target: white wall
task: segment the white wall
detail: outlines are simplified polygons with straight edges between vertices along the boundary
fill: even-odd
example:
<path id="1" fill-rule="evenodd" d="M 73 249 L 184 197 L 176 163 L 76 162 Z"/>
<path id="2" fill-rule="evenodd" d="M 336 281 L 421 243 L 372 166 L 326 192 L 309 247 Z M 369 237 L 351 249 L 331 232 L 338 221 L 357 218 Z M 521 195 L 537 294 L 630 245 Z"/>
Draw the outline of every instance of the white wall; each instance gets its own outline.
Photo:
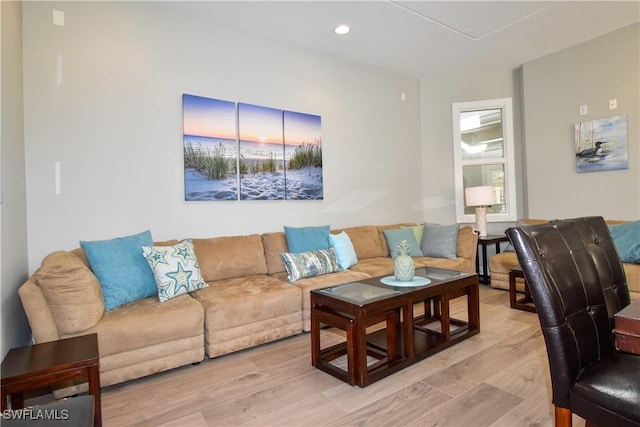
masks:
<path id="1" fill-rule="evenodd" d="M 159 2 L 24 2 L 24 76 L 26 165 L 30 271 L 35 269 L 47 252 L 77 247 L 79 240 L 104 239 L 150 229 L 155 239 L 216 236 L 282 230 L 283 225 L 329 224 L 333 227 L 421 220 L 421 158 L 418 80 L 362 66 L 322 54 L 264 40 L 181 14 Z M 181 98 L 183 93 L 321 115 L 322 121 L 324 176 L 324 201 L 302 201 L 185 202 L 183 184 Z M 61 163 L 61 195 L 55 195 L 54 162 Z M 52 25 L 52 9 L 65 12 L 65 27 Z M 406 93 L 406 102 L 401 102 L 401 92 Z"/>
<path id="2" fill-rule="evenodd" d="M 1 81 L 0 90 L 0 139 L 2 143 L 1 171 L 0 238 L 0 267 L 1 323 L 1 338 L 0 357 L 4 358 L 5 354 L 11 348 L 29 343 L 30 333 L 17 291 L 28 275 L 27 258 L 27 237 L 24 162 L 22 69 L 22 6 L 21 2 L 3 1 L 0 4 L 0 39 L 1 43 L 0 70 Z"/>
<path id="3" fill-rule="evenodd" d="M 530 218 L 564 218 L 588 215 L 600 215 L 606 218 L 634 220 L 640 217 L 640 24 L 635 24 L 601 37 L 524 64 L 523 71 L 526 170 Z M 629 169 L 580 173 L 576 172 L 574 140 L 574 125 L 578 122 L 627 114 L 628 125 Z M 579 105 L 588 105 L 588 116 L 579 116 Z M 609 99 L 617 99 L 618 109 L 609 111 Z"/>

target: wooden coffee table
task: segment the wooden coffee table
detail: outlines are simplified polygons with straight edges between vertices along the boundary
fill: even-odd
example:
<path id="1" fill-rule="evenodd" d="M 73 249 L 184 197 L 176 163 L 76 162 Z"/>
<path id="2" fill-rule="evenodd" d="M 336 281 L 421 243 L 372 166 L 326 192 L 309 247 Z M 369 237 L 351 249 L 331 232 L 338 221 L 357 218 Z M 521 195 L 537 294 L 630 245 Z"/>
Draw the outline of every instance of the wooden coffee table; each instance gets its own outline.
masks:
<path id="1" fill-rule="evenodd" d="M 7 409 L 7 397 L 11 395 L 11 409 L 19 409 L 24 407 L 23 392 L 42 388 L 65 381 L 81 378 L 87 378 L 89 386 L 89 393 L 93 395 L 95 404 L 94 413 L 94 426 L 101 427 L 101 394 L 99 372 L 99 363 L 97 333 L 71 338 L 32 345 L 9 350 L 1 364 L 1 386 L 2 410 Z"/>
<path id="2" fill-rule="evenodd" d="M 428 278 L 431 283 L 420 286 L 391 286 L 383 284 L 380 277 L 311 291 L 311 331 L 312 365 L 350 384 L 364 387 L 414 363 L 478 333 L 480 329 L 479 314 L 478 275 L 432 268 L 416 269 L 416 275 Z M 322 323 L 346 331 L 347 341 L 323 349 L 320 340 L 320 330 Z M 467 297 L 467 320 L 450 318 L 449 307 L 450 301 L 460 297 Z M 414 317 L 414 306 L 417 302 L 425 305 L 424 315 Z M 368 327 L 385 321 L 383 328 L 367 333 Z M 347 356 L 346 369 L 335 363 L 336 359 Z"/>

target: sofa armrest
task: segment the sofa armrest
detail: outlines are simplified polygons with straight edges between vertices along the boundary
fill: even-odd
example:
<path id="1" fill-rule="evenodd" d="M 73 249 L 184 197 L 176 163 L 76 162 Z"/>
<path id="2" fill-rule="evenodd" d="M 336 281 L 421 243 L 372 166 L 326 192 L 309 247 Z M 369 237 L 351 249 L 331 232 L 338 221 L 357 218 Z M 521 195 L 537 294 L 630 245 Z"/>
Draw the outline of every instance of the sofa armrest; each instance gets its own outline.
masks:
<path id="1" fill-rule="evenodd" d="M 41 289 L 35 282 L 33 276 L 18 289 L 18 293 L 31 329 L 33 338 L 36 343 L 47 342 L 61 339 L 52 314 Z"/>
<path id="2" fill-rule="evenodd" d="M 460 227 L 458 234 L 456 253 L 458 257 L 464 259 L 464 268 L 462 271 L 469 273 L 475 273 L 475 262 L 477 253 L 478 235 L 476 234 L 471 226 L 468 225 Z"/>

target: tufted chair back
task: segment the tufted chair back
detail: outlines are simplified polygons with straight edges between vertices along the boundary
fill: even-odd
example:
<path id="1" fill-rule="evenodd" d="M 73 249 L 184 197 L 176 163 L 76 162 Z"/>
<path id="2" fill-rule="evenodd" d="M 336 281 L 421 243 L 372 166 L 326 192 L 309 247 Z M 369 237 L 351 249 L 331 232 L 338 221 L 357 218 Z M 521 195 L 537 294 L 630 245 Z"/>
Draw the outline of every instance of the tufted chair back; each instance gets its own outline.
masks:
<path id="1" fill-rule="evenodd" d="M 624 269 L 608 227 L 602 217 L 584 217 L 568 220 L 575 223 L 594 260 L 604 294 L 611 327 L 614 328 L 614 315 L 623 308 L 630 304 L 630 296 Z"/>
<path id="2" fill-rule="evenodd" d="M 614 351 L 609 317 L 599 270 L 594 259 L 601 264 L 606 257 L 592 256 L 589 245 L 582 237 L 585 230 L 580 231 L 579 221 L 558 221 L 553 223 L 508 229 L 507 234 L 513 244 L 536 306 L 548 353 L 553 391 L 553 402 L 556 407 L 570 408 L 569 397 L 571 387 L 584 369 Z"/>

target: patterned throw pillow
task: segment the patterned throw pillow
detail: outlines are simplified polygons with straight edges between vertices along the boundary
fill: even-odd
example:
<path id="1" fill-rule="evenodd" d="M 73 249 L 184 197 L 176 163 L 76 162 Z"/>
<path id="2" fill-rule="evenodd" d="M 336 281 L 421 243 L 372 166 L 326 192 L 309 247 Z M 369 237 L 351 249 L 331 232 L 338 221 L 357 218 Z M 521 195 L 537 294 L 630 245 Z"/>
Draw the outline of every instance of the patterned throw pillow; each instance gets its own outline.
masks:
<path id="1" fill-rule="evenodd" d="M 280 253 L 280 257 L 288 273 L 288 279 L 291 284 L 302 278 L 311 277 L 342 271 L 337 262 L 335 252 L 333 248 L 316 250 L 299 253 Z"/>
<path id="2" fill-rule="evenodd" d="M 163 302 L 177 296 L 204 288 L 208 286 L 202 277 L 195 253 L 193 244 L 191 239 L 187 239 L 173 246 L 146 246 L 142 248 L 144 256 L 152 270 L 158 290 L 158 296 L 161 302 Z"/>

